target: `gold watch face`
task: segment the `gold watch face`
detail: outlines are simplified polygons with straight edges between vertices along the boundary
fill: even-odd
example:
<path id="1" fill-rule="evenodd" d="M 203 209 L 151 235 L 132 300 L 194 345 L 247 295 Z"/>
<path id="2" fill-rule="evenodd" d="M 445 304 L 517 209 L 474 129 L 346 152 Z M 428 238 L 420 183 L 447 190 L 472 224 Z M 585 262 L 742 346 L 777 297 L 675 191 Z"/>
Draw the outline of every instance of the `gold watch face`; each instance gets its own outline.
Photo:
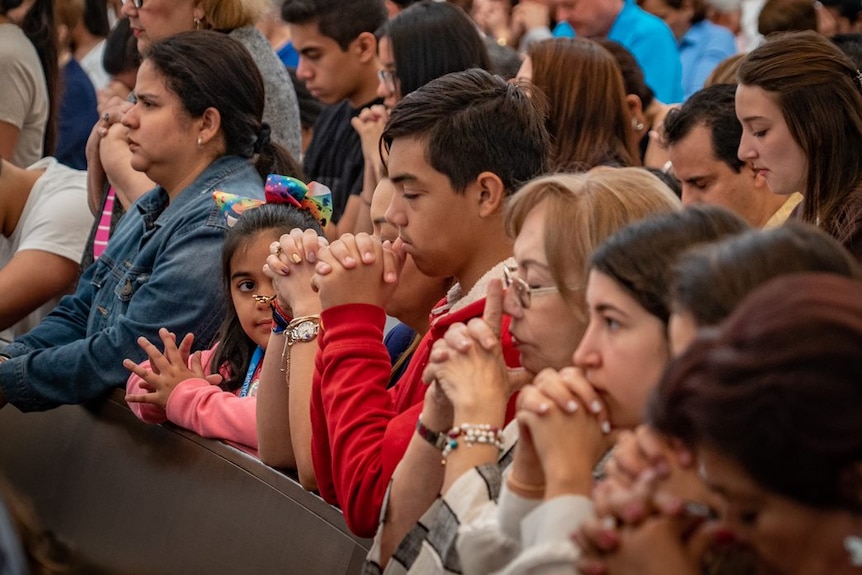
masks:
<path id="1" fill-rule="evenodd" d="M 299 323 L 293 329 L 291 334 L 293 341 L 305 342 L 310 341 L 316 337 L 318 332 L 318 323 L 310 320 Z"/>

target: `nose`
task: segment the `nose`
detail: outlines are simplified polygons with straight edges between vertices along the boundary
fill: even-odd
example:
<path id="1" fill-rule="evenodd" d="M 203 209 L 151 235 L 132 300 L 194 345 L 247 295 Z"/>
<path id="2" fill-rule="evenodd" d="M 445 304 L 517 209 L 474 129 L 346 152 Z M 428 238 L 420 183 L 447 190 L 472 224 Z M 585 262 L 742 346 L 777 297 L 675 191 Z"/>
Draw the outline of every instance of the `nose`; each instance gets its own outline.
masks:
<path id="1" fill-rule="evenodd" d="M 131 128 L 137 125 L 138 118 L 137 113 L 138 104 L 137 103 L 127 109 L 123 114 L 121 118 L 121 124 L 127 128 Z M 130 4 L 131 2 L 126 3 Z"/>
<path id="2" fill-rule="evenodd" d="M 312 67 L 308 62 L 306 57 L 300 55 L 298 64 L 296 70 L 296 74 L 299 79 L 306 81 L 313 77 L 313 71 Z"/>
<path id="3" fill-rule="evenodd" d="M 255 298 L 256 306 L 259 309 L 269 308 L 273 304 L 270 302 Z"/>
<path id="4" fill-rule="evenodd" d="M 742 161 L 748 161 L 754 159 L 757 155 L 751 141 L 751 137 L 747 130 L 743 129 L 743 131 L 738 149 L 738 158 Z"/>
<path id="5" fill-rule="evenodd" d="M 126 0 L 121 2 L 121 6 L 120 13 L 124 16 L 128 17 L 132 17 L 137 15 L 137 9 L 134 4 L 131 0 Z"/>
<path id="6" fill-rule="evenodd" d="M 397 191 L 393 196 L 391 201 L 385 212 L 384 217 L 388 223 L 398 228 L 405 227 L 407 224 L 407 219 L 402 206 L 403 201 L 400 197 L 400 195 Z"/>
<path id="7" fill-rule="evenodd" d="M 592 326 L 592 322 L 590 322 L 578 346 L 573 353 L 573 364 L 577 367 L 584 369 L 594 368 L 598 367 L 601 363 L 600 355 L 593 341 L 594 338 Z"/>
<path id="8" fill-rule="evenodd" d="M 682 188 L 681 199 L 682 205 L 685 206 L 693 205 L 699 203 L 697 200 L 697 193 L 693 190 L 691 185 L 683 183 L 681 187 Z"/>
<path id="9" fill-rule="evenodd" d="M 391 90 L 390 91 L 386 84 L 382 79 L 379 79 L 377 88 L 376 95 L 380 98 L 385 100 L 391 98 L 393 94 Z"/>
<path id="10" fill-rule="evenodd" d="M 517 297 L 514 292 L 514 290 L 511 286 L 505 290 L 503 301 L 503 312 L 512 317 L 512 318 L 519 319 L 523 318 L 524 311 L 517 301 Z"/>

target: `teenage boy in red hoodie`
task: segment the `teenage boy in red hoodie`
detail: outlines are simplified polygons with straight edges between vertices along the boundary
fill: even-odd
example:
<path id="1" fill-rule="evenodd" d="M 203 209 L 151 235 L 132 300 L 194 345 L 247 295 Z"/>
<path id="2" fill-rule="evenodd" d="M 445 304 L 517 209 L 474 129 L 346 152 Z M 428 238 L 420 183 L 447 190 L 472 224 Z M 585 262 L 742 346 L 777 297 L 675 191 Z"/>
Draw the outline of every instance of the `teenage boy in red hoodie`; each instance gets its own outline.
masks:
<path id="1" fill-rule="evenodd" d="M 502 278 L 504 264 L 511 256 L 512 242 L 503 226 L 505 201 L 521 184 L 545 171 L 548 142 L 541 111 L 525 92 L 486 72 L 476 69 L 440 77 L 409 95 L 394 108 L 381 140 L 388 152 L 388 172 L 397 190 L 385 218 L 399 229 L 399 242 L 421 271 L 432 277 L 454 277 L 458 282 L 432 312 L 431 328 L 422 341 L 400 381 L 387 391 L 391 363 L 383 341 L 385 303 L 394 285 L 383 260 L 393 261 L 376 240 L 367 235 L 345 236 L 320 253 L 321 261 L 315 280 L 322 304 L 321 331 L 311 400 L 312 442 L 315 476 L 322 497 L 342 507 L 348 525 L 357 535 L 370 536 L 376 531 L 387 486 L 416 429 L 427 387 L 420 380 L 434 341 L 442 336 L 451 324 L 483 316 L 485 287 L 490 279 Z M 443 417 L 438 421 L 423 421 L 423 432 L 444 433 L 452 424 Z M 509 365 L 517 365 L 517 351 L 512 348 L 505 321 L 503 345 Z"/>

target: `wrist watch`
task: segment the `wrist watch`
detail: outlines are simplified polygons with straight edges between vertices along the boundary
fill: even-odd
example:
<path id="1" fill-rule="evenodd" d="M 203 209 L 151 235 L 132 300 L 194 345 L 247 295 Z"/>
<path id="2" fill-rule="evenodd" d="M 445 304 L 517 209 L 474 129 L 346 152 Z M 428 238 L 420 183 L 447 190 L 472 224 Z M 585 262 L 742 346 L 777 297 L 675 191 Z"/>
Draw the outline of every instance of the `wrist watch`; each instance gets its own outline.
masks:
<path id="1" fill-rule="evenodd" d="M 286 345 L 290 346 L 296 343 L 306 342 L 314 340 L 318 334 L 320 322 L 320 318 L 317 314 L 312 316 L 301 316 L 290 321 L 285 329 L 285 333 L 288 341 Z"/>
<path id="2" fill-rule="evenodd" d="M 282 372 L 287 374 L 288 384 L 289 386 L 289 375 L 290 353 L 292 346 L 297 343 L 303 343 L 313 341 L 318 335 L 320 327 L 320 315 L 309 315 L 295 318 L 289 322 L 284 330 L 285 342 L 282 354 Z"/>

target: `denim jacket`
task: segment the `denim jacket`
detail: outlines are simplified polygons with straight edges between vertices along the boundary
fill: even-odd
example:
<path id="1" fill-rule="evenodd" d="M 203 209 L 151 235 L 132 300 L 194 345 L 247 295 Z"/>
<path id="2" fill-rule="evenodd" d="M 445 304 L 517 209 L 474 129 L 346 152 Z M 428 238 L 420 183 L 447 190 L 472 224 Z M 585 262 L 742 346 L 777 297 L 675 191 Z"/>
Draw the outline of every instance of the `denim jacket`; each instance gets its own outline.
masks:
<path id="1" fill-rule="evenodd" d="M 124 384 L 130 374 L 122 364 L 124 357 L 140 363 L 146 356 L 136 342 L 141 335 L 162 348 L 157 330 L 164 325 L 180 339 L 187 333 L 195 333 L 195 350 L 210 347 L 226 311 L 221 275 L 221 252 L 227 225 L 211 196 L 216 189 L 248 197 L 263 198 L 263 182 L 248 160 L 231 155 L 216 160 L 169 204 L 167 193 L 159 186 L 139 198 L 119 223 L 103 255 L 82 274 L 75 294 L 66 296 L 38 326 L 9 345 L 3 352 L 12 358 L 0 364 L 0 387 L 10 403 L 23 411 L 35 411 L 86 401 Z"/>

